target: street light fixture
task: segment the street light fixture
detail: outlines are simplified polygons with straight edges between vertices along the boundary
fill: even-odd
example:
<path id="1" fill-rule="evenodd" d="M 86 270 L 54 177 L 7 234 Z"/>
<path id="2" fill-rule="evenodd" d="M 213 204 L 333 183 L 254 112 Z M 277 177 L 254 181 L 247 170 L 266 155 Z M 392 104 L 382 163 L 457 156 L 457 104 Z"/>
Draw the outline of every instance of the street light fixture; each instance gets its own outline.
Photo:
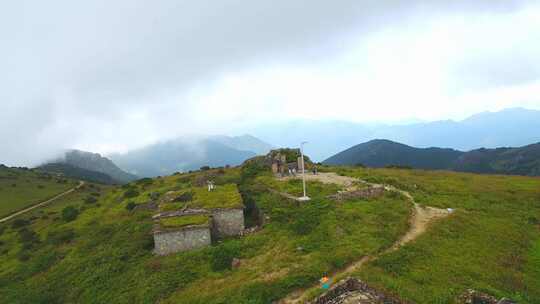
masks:
<path id="1" fill-rule="evenodd" d="M 300 146 L 301 158 L 302 172 L 303 190 L 303 196 L 297 199 L 301 201 L 307 201 L 311 199 L 306 195 L 305 170 L 305 165 L 304 160 L 303 147 L 307 142 L 308 141 L 303 141 Z"/>

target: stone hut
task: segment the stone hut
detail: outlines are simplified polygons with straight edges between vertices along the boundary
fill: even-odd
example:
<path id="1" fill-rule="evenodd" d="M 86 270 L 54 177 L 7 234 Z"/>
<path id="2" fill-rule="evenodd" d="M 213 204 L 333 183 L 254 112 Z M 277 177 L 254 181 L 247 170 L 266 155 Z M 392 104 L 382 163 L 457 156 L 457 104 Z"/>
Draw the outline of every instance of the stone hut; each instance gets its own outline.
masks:
<path id="1" fill-rule="evenodd" d="M 155 254 L 163 255 L 200 248 L 211 244 L 213 240 L 225 236 L 233 236 L 242 235 L 244 230 L 244 216 L 242 199 L 235 184 L 217 185 L 215 190 L 208 191 L 206 187 L 195 187 L 178 191 L 167 192 L 163 197 L 160 203 L 160 213 L 154 215 L 155 224 L 153 232 L 155 245 Z M 174 197 L 190 197 L 190 201 L 180 201 Z M 188 191 L 191 196 L 185 196 Z"/>
<path id="2" fill-rule="evenodd" d="M 241 235 L 245 227 L 244 219 L 244 215 L 243 208 L 239 208 L 223 209 L 211 209 L 211 216 L 212 228 L 213 232 L 217 237 L 222 236 L 232 236 Z"/>
<path id="3" fill-rule="evenodd" d="M 173 253 L 201 248 L 211 244 L 211 228 L 209 215 L 205 212 L 188 212 L 172 216 L 166 215 L 155 218 L 156 222 L 153 233 L 155 246 L 155 253 L 158 255 L 165 255 Z"/>

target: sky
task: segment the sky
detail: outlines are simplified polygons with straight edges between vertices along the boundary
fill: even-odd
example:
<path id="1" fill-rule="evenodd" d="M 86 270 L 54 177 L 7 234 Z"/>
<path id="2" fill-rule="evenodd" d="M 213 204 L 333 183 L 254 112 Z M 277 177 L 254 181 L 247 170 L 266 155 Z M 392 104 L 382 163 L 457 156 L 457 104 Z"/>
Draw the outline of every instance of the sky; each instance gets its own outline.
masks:
<path id="1" fill-rule="evenodd" d="M 155 0 L 31 1 L 19 0 L 0 3 L 0 164 L 33 166 L 66 148 L 76 148 L 103 153 L 122 152 L 162 140 L 193 134 L 242 134 L 263 123 L 296 120 L 339 120 L 366 123 L 399 123 L 418 120 L 462 119 L 477 112 L 499 110 L 510 107 L 540 108 L 540 5 L 539 1 L 457 0 L 403 1 L 313 0 L 209 1 Z"/>

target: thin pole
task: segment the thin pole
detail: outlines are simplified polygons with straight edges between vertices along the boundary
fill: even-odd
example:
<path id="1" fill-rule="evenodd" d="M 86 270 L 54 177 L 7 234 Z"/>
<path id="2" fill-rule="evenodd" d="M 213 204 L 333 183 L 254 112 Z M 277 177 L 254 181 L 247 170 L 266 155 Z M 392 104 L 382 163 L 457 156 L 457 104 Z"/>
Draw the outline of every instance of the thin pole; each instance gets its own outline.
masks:
<path id="1" fill-rule="evenodd" d="M 306 191 L 305 178 L 305 167 L 304 160 L 303 149 L 303 145 L 307 142 L 302 142 L 301 145 L 301 153 L 302 171 L 303 189 L 303 196 L 305 199 L 306 195 Z"/>

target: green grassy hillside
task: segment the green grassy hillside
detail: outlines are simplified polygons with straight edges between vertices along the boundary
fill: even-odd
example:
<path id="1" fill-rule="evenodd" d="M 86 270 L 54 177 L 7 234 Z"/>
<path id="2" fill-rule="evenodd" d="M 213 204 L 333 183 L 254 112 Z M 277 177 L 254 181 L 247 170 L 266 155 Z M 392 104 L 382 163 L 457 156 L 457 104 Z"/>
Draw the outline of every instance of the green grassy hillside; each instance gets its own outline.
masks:
<path id="1" fill-rule="evenodd" d="M 138 181 L 119 187 L 86 187 L 58 203 L 24 217 L 30 221 L 17 224 L 13 222 L 0 226 L 0 303 L 270 303 L 297 289 L 312 286 L 323 275 L 341 269 L 365 255 L 376 255 L 392 245 L 407 229 L 412 205 L 400 195 L 390 192 L 377 199 L 333 201 L 326 196 L 339 190 L 339 186 L 312 182 L 307 183 L 312 201 L 300 204 L 282 197 L 269 189 L 295 194 L 301 193 L 301 180 L 277 181 L 254 163 L 242 169 L 213 170 Z M 538 303 L 540 299 L 540 179 L 535 178 L 389 169 L 325 168 L 342 174 L 394 185 L 411 193 L 420 204 L 457 209 L 452 215 L 436 223 L 420 238 L 391 253 L 382 256 L 354 274 L 373 285 L 416 303 L 453 303 L 454 297 L 470 287 L 500 296 L 510 296 L 524 303 Z M 257 222 L 251 216 L 257 208 L 264 212 L 266 223 L 263 229 L 243 237 L 229 238 L 203 249 L 160 257 L 152 255 L 152 211 L 133 207 L 150 201 L 151 197 L 161 197 L 170 191 L 187 191 L 198 185 L 207 175 L 211 175 L 218 188 L 236 183 L 246 206 L 247 223 Z M 241 260 L 239 268 L 230 268 L 233 257 Z"/>
<path id="2" fill-rule="evenodd" d="M 337 203 L 324 198 L 337 190 L 337 186 L 314 183 L 308 184 L 313 191 L 313 200 L 308 204 L 301 205 L 266 191 L 266 185 L 256 181 L 249 170 L 229 169 L 215 178 L 217 186 L 234 182 L 239 183 L 245 204 L 252 206 L 255 201 L 268 217 L 264 229 L 248 236 L 228 239 L 204 249 L 162 257 L 152 255 L 152 212 L 139 209 L 128 211 L 126 207 L 130 201 L 140 205 L 149 200 L 150 193 L 184 189 L 195 183 L 202 173 L 178 175 L 150 180 L 115 188 L 100 196 L 98 202 L 88 206 L 81 202 L 75 203 L 76 207 L 86 206 L 74 221 L 35 218 L 30 225 L 20 228 L 4 225 L 0 240 L 8 250 L 0 258 L 0 303 L 153 303 L 160 301 L 167 303 L 267 303 L 280 298 L 296 288 L 311 284 L 324 273 L 342 267 L 360 256 L 377 252 L 393 243 L 407 228 L 407 219 L 411 206 L 400 196 L 391 195 L 368 201 L 359 200 Z M 21 259 L 21 254 L 31 242 L 32 254 L 28 259 Z M 241 267 L 231 270 L 232 257 L 241 258 Z M 291 180 L 285 188 L 297 191 L 301 183 Z"/>
<path id="3" fill-rule="evenodd" d="M 341 174 L 360 177 L 376 182 L 388 183 L 409 191 L 420 204 L 444 208 L 456 208 L 456 212 L 448 218 L 441 220 L 416 241 L 373 262 L 356 275 L 362 279 L 416 303 L 451 303 L 456 296 L 468 288 L 478 289 L 500 297 L 510 297 L 522 303 L 540 303 L 540 178 L 509 176 L 482 175 L 413 170 L 379 169 L 337 169 Z"/>
<path id="4" fill-rule="evenodd" d="M 78 181 L 55 176 L 51 174 L 44 173 L 34 170 L 19 168 L 11 168 L 0 165 L 0 218 L 9 214 L 45 200 L 76 186 Z"/>

